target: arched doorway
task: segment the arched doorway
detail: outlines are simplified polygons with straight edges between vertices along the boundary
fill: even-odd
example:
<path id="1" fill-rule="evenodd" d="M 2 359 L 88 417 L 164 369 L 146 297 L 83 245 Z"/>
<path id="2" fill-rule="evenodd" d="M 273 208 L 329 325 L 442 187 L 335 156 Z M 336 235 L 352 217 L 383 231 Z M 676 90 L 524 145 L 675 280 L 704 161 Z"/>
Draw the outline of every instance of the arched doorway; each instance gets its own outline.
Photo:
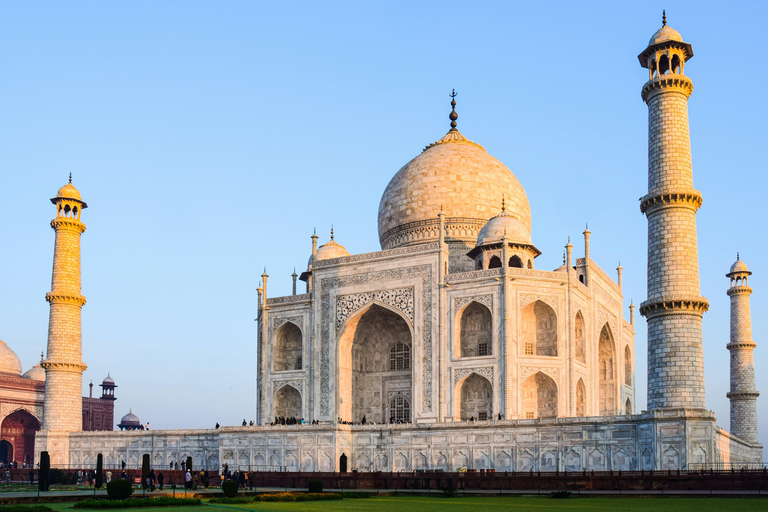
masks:
<path id="1" fill-rule="evenodd" d="M 294 417 L 300 419 L 302 416 L 301 412 L 302 400 L 300 392 L 294 387 L 289 385 L 285 385 L 276 392 L 274 397 L 273 404 L 274 416 L 279 417 L 290 418 Z"/>
<path id="2" fill-rule="evenodd" d="M 348 322 L 339 338 L 338 381 L 339 399 L 338 416 L 343 421 L 360 423 L 365 416 L 366 422 L 387 423 L 390 419 L 391 396 L 399 396 L 409 402 L 408 415 L 412 414 L 410 407 L 413 360 L 411 328 L 400 314 L 377 304 L 373 304 Z"/>
<path id="3" fill-rule="evenodd" d="M 459 420 L 484 420 L 491 419 L 493 414 L 492 399 L 492 385 L 487 379 L 475 373 L 471 373 L 460 385 L 459 392 L 460 401 Z"/>
<path id="4" fill-rule="evenodd" d="M 600 415 L 612 415 L 616 414 L 616 385 L 615 352 L 613 336 L 607 323 L 601 330 L 598 351 L 599 359 L 598 363 L 599 379 L 599 401 Z"/>
<path id="5" fill-rule="evenodd" d="M 540 418 L 557 417 L 558 409 L 558 396 L 557 385 L 553 379 L 541 372 L 537 372 L 526 379 L 522 387 L 522 417 L 527 419 Z"/>
<path id="6" fill-rule="evenodd" d="M 34 441 L 36 431 L 40 430 L 40 425 L 36 417 L 24 410 L 18 410 L 4 418 L 0 427 L 0 438 L 8 443 L 6 450 L 6 454 L 9 459 L 5 462 L 16 461 L 22 463 L 26 461 L 31 462 L 34 456 Z M 7 450 L 10 445 L 10 451 Z"/>
<path id="7" fill-rule="evenodd" d="M 288 322 L 280 327 L 275 334 L 275 341 L 273 351 L 273 371 L 279 371 L 302 370 L 302 334 L 300 329 L 294 323 Z"/>
<path id="8" fill-rule="evenodd" d="M 3 464 L 7 464 L 13 460 L 13 445 L 8 441 L 3 439 L 0 443 L 0 460 Z"/>
<path id="9" fill-rule="evenodd" d="M 555 356 L 558 354 L 557 347 L 558 338 L 557 333 L 557 318 L 554 310 L 548 305 L 541 301 L 536 301 L 524 308 L 522 312 L 522 334 L 524 355 Z"/>
<path id="10" fill-rule="evenodd" d="M 460 357 L 472 357 L 492 355 L 492 318 L 490 310 L 485 306 L 473 300 L 462 312 L 460 317 L 459 328 Z"/>

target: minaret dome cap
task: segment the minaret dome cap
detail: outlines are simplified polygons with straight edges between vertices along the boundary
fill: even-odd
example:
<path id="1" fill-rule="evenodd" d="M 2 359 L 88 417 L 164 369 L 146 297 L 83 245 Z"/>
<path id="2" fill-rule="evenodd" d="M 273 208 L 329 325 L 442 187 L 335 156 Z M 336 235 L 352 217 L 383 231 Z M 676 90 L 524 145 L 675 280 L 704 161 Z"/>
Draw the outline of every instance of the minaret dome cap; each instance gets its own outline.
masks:
<path id="1" fill-rule="evenodd" d="M 665 25 L 652 35 L 649 41 L 648 46 L 652 46 L 658 44 L 665 43 L 670 41 L 679 42 L 683 42 L 683 39 L 680 33 L 674 29 L 666 25 Z"/>
<path id="2" fill-rule="evenodd" d="M 738 273 L 751 275 L 752 274 L 748 269 L 747 265 L 739 259 L 730 267 L 730 272 L 725 276 L 730 278 L 730 276 Z"/>

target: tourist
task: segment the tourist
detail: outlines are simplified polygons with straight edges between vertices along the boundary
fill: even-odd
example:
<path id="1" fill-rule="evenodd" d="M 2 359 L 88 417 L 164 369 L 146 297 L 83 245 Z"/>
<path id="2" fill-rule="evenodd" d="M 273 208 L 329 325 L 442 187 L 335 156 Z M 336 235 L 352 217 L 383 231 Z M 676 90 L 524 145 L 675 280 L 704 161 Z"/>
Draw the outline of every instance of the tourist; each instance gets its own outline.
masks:
<path id="1" fill-rule="evenodd" d="M 242 426 L 247 426 L 247 423 L 245 419 L 243 419 L 242 424 Z"/>
<path id="2" fill-rule="evenodd" d="M 112 477 L 112 473 L 109 469 L 106 473 L 106 482 L 107 484 L 111 481 Z"/>
<path id="3" fill-rule="evenodd" d="M 240 489 L 244 489 L 246 481 L 245 474 L 243 471 L 239 471 L 238 480 Z"/>
<path id="4" fill-rule="evenodd" d="M 217 422 L 216 421 L 215 428 L 217 429 L 221 428 L 220 427 L 219 423 Z"/>
<path id="5" fill-rule="evenodd" d="M 126 466 L 126 462 L 123 460 L 121 460 L 121 466 L 122 470 L 125 470 Z"/>
<path id="6" fill-rule="evenodd" d="M 29 480 L 30 486 L 34 484 L 34 471 L 31 469 L 30 468 L 29 475 Z"/>
<path id="7" fill-rule="evenodd" d="M 155 469 L 151 469 L 149 475 L 149 477 L 151 485 L 151 491 L 154 491 L 155 489 L 156 476 L 154 470 Z"/>
<path id="8" fill-rule="evenodd" d="M 191 486 L 192 476 L 189 470 L 187 470 L 185 476 L 185 488 L 190 490 Z M 182 462 L 182 467 L 184 464 L 184 462 Z"/>
<path id="9" fill-rule="evenodd" d="M 163 490 L 164 480 L 164 476 L 161 470 L 157 475 L 157 480 L 160 492 L 161 491 Z"/>
<path id="10" fill-rule="evenodd" d="M 248 475 L 249 490 L 253 490 L 254 484 L 254 474 L 252 470 L 249 470 Z"/>

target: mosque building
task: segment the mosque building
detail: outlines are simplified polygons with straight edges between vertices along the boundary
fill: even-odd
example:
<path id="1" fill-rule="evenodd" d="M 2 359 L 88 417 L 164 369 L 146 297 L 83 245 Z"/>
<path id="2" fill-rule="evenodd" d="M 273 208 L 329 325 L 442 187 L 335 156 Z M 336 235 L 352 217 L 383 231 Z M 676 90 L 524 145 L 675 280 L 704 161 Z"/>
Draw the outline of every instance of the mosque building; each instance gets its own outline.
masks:
<path id="1" fill-rule="evenodd" d="M 35 454 L 48 449 L 53 464 L 87 464 L 103 452 L 108 464 L 123 460 L 135 465 L 146 452 L 157 467 L 191 456 L 195 467 L 243 467 L 297 471 L 387 471 L 468 468 L 524 471 L 677 469 L 760 462 L 754 380 L 747 266 L 739 260 L 730 270 L 731 324 L 731 433 L 717 426 L 714 414 L 705 409 L 701 320 L 709 304 L 700 294 L 695 217 L 703 197 L 693 186 L 687 106 L 693 83 L 683 71 L 694 52 L 665 20 L 638 59 L 649 74 L 641 94 L 649 109 L 649 188 L 640 205 L 648 221 L 648 297 L 638 309 L 648 322 L 648 406 L 639 414 L 635 396 L 634 305 L 629 305 L 629 321 L 623 317 L 622 267 L 608 273 L 590 258 L 590 229 L 584 230 L 582 257 L 576 257 L 569 239 L 562 266 L 553 270 L 537 269 L 536 258 L 542 253 L 531 238 L 532 215 L 524 187 L 507 167 L 458 131 L 454 94 L 448 134 L 429 145 L 395 174 L 380 200 L 378 222 L 380 251 L 352 255 L 333 237 L 320 247 L 313 234 L 310 259 L 301 277 L 307 293 L 293 295 L 269 297 L 265 270 L 259 290 L 257 361 L 258 425 L 201 430 L 143 431 L 83 432 L 80 427 L 80 402 L 75 399 L 85 364 L 81 361 L 79 251 L 84 203 L 76 189 L 57 197 L 56 244 L 47 358 L 40 364 L 46 372 L 44 430 L 36 439 Z M 276 418 L 305 418 L 307 426 L 274 425 Z"/>

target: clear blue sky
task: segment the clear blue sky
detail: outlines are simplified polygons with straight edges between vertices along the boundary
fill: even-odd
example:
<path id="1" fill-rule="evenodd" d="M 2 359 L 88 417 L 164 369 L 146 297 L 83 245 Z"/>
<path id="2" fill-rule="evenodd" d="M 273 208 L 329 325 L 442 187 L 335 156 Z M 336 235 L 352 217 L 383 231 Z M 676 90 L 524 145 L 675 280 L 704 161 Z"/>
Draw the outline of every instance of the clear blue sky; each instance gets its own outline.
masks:
<path id="1" fill-rule="evenodd" d="M 695 184 L 705 198 L 698 217 L 702 292 L 712 303 L 703 323 L 708 405 L 728 429 L 728 306 L 726 273 L 738 250 L 754 274 L 752 304 L 762 442 L 768 443 L 768 331 L 768 246 L 763 221 L 768 105 L 765 96 L 768 4 L 740 2 L 728 7 L 712 2 L 438 2 L 311 2 L 5 2 L 0 5 L 0 162 L 4 218 L 0 249 L 0 337 L 20 355 L 26 371 L 46 344 L 53 234 L 48 224 L 55 211 L 49 200 L 71 172 L 89 208 L 84 212 L 83 263 L 85 391 L 89 379 L 98 384 L 109 371 L 117 382 L 116 418 L 131 409 L 154 428 L 206 427 L 255 419 L 256 286 L 264 265 L 268 268 L 270 296 L 290 294 L 290 273 L 305 269 L 313 226 L 325 243 L 332 223 L 339 242 L 355 253 L 378 250 L 377 209 L 384 187 L 399 168 L 448 130 L 449 90 L 458 90 L 459 129 L 507 165 L 525 186 L 532 208 L 534 242 L 543 252 L 536 267 L 550 270 L 560 265 L 563 247 L 570 234 L 580 258 L 585 221 L 592 231 L 592 258 L 613 276 L 619 259 L 624 267 L 625 305 L 645 299 L 646 223 L 637 202 L 647 189 L 647 110 L 639 95 L 648 74 L 636 60 L 667 10 L 669 24 L 694 46 L 695 57 L 685 69 L 695 84 L 690 107 Z M 637 387 L 640 409 L 645 405 L 646 321 L 637 315 Z"/>

